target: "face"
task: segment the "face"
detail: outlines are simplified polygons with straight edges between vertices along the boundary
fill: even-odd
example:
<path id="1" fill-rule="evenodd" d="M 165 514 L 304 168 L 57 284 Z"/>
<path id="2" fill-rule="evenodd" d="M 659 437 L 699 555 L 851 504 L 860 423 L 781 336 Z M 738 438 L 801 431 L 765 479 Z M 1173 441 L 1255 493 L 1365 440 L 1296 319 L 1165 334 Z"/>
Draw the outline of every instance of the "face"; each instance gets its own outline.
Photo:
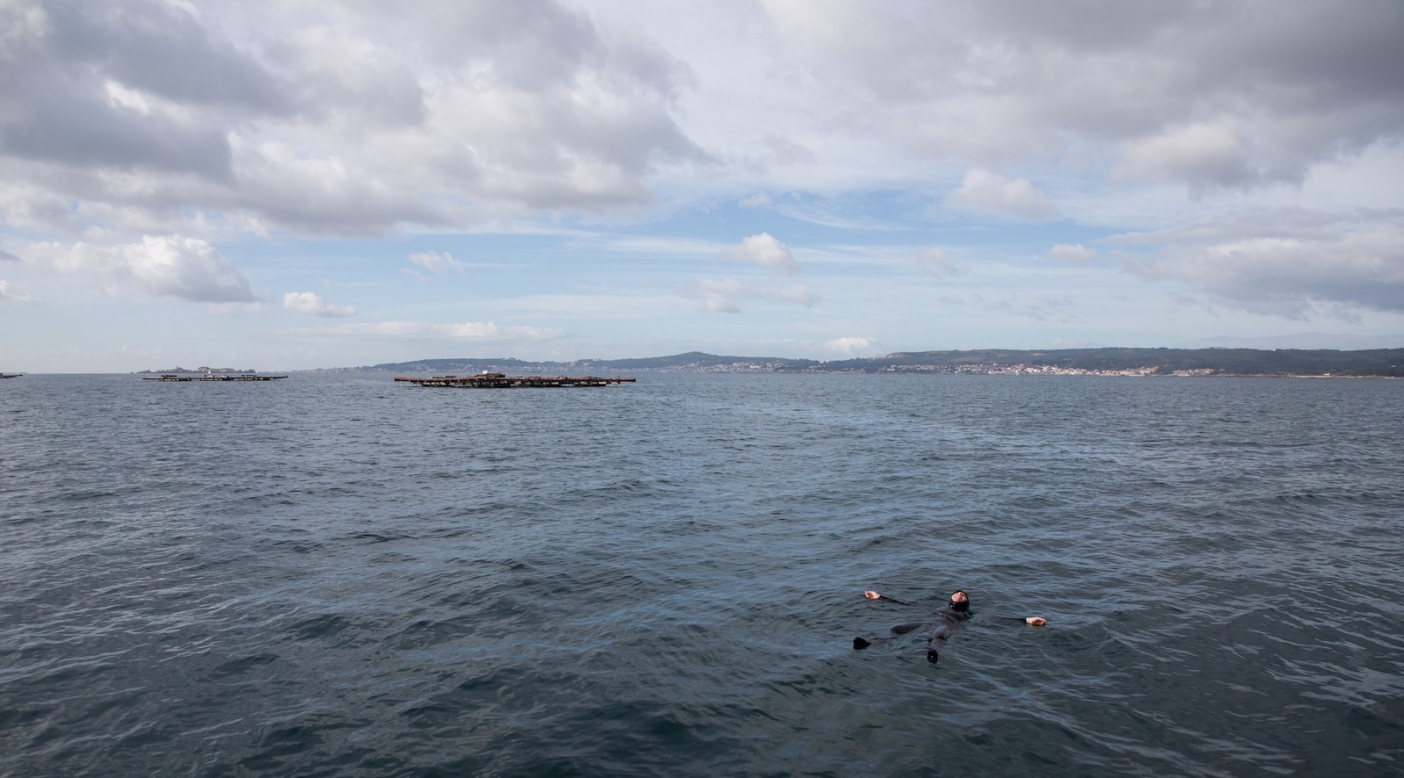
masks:
<path id="1" fill-rule="evenodd" d="M 953 603 L 963 603 L 968 602 L 968 597 L 963 590 L 958 590 L 951 595 L 950 600 Z"/>

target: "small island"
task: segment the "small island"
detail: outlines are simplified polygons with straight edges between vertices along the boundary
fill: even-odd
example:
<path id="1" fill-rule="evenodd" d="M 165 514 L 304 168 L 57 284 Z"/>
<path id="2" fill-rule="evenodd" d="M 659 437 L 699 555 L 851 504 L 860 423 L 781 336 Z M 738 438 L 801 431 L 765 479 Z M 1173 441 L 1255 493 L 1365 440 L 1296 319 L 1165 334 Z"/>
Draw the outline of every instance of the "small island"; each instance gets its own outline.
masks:
<path id="1" fill-rule="evenodd" d="M 138 371 L 138 374 L 192 374 L 196 373 L 203 374 L 253 374 L 258 372 L 252 368 L 246 369 L 241 369 L 224 367 L 218 368 L 203 366 L 193 369 L 189 369 L 178 366 L 170 369 Z"/>

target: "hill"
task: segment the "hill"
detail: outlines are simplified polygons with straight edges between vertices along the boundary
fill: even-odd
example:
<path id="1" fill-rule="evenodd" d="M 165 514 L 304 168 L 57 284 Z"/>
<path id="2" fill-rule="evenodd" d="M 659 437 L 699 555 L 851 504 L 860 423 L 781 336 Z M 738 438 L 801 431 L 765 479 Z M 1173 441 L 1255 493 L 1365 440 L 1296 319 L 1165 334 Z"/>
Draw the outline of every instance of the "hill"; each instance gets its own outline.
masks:
<path id="1" fill-rule="evenodd" d="M 1381 349 L 1356 351 L 1283 349 L 1277 350 L 1235 349 L 1100 348 L 1037 351 L 1008 350 L 934 351 L 889 354 L 882 357 L 824 362 L 824 371 L 881 372 L 1003 372 L 1016 367 L 1049 368 L 1059 371 L 1116 372 L 1139 370 L 1158 374 L 1191 373 L 1222 375 L 1344 375 L 1404 376 L 1404 349 Z"/>
<path id="2" fill-rule="evenodd" d="M 901 352 L 876 357 L 827 361 L 770 357 L 723 356 L 697 352 L 658 357 L 610 360 L 526 361 L 514 358 L 446 358 L 382 364 L 350 370 L 380 370 L 408 374 L 466 374 L 487 371 L 515 374 L 595 374 L 619 371 L 649 371 L 816 373 L 981 373 L 1222 375 L 1385 376 L 1404 377 L 1404 349 L 1380 349 L 1355 351 L 1282 349 L 1278 350 L 1235 349 L 1100 348 L 1047 350 L 984 350 Z"/>

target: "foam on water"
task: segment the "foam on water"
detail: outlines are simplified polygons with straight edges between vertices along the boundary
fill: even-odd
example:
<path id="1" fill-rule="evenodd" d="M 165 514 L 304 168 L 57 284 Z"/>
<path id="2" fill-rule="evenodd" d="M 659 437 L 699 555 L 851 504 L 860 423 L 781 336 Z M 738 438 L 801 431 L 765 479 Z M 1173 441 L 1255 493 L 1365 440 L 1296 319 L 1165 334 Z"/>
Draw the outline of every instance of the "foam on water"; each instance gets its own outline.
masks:
<path id="1" fill-rule="evenodd" d="M 129 376 L 27 376 L 0 387 L 0 774 L 9 775 L 1129 775 L 1375 775 L 1404 773 L 1404 445 L 1404 381 L 643 374 L 637 385 L 606 389 L 483 391 L 399 387 L 380 375 L 301 375 L 268 384 L 148 384 Z M 850 641 L 914 617 L 910 609 L 862 600 L 864 588 L 937 604 L 957 586 L 971 593 L 977 615 L 929 665 L 919 635 L 855 653 Z M 977 616 L 1045 614 L 1043 630 Z"/>

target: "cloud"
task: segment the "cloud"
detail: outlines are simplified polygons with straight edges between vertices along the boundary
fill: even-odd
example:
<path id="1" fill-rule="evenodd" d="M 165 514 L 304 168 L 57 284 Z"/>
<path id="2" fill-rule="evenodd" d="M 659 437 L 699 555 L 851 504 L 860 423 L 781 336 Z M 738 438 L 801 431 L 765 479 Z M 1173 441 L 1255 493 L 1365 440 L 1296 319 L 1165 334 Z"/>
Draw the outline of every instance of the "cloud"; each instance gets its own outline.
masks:
<path id="1" fill-rule="evenodd" d="M 965 270 L 962 266 L 948 255 L 946 251 L 938 247 L 932 247 L 919 252 L 916 257 L 919 266 L 926 272 L 938 278 L 952 278 L 963 274 Z"/>
<path id="2" fill-rule="evenodd" d="M 338 318 L 353 316 L 357 313 L 354 307 L 329 304 L 314 292 L 290 292 L 283 295 L 283 304 L 286 309 L 309 315 Z"/>
<path id="3" fill-rule="evenodd" d="M 1059 244 L 1052 247 L 1047 253 L 1048 257 L 1057 261 L 1078 265 L 1088 265 L 1095 261 L 1099 255 L 1095 250 L 1087 248 L 1080 244 Z"/>
<path id="4" fill-rule="evenodd" d="M 828 341 L 824 344 L 824 348 L 830 351 L 850 356 L 860 353 L 869 352 L 876 348 L 877 340 L 871 337 L 859 336 L 848 336 Z"/>
<path id="5" fill-rule="evenodd" d="M 982 212 L 1007 214 L 1026 219 L 1041 219 L 1052 215 L 1053 210 L 1045 195 L 1036 189 L 1029 180 L 1023 178 L 1011 180 L 997 174 L 977 169 L 971 169 L 965 175 L 961 186 L 949 194 L 948 201 L 954 204 Z"/>
<path id="6" fill-rule="evenodd" d="M 41 4 L 19 0 L 0 10 L 0 25 L 11 24 L 0 57 L 7 61 L 0 73 L 0 97 L 9 106 L 0 119 L 0 156 L 73 168 L 146 169 L 227 182 L 231 174 L 226 115 L 233 113 L 251 119 L 288 111 L 279 82 L 252 57 L 213 37 L 196 15 L 173 4 L 120 1 L 98 4 L 60 0 Z"/>
<path id="7" fill-rule="evenodd" d="M 501 326 L 493 322 L 432 323 L 401 321 L 371 323 L 350 323 L 319 329 L 317 333 L 354 336 L 370 336 L 392 338 L 442 339 L 491 343 L 536 342 L 564 337 L 565 332 L 556 328 L 544 328 L 525 326 Z"/>
<path id="8" fill-rule="evenodd" d="M 0 303 L 5 301 L 12 302 L 25 303 L 34 302 L 33 298 L 16 290 L 12 289 L 7 281 L 0 279 Z"/>
<path id="9" fill-rule="evenodd" d="M 105 246 L 79 242 L 70 246 L 54 243 L 31 244 L 25 252 L 25 258 L 63 273 L 86 275 L 102 279 L 113 293 L 128 288 L 141 294 L 193 302 L 232 303 L 255 302 L 247 277 L 238 271 L 213 247 L 202 240 L 172 236 L 146 236 L 138 243 Z"/>
<path id="10" fill-rule="evenodd" d="M 781 242 L 765 232 L 744 238 L 739 245 L 728 248 L 725 252 L 726 256 L 734 260 L 779 269 L 791 274 L 801 272 L 802 268 L 794 258 L 790 249 Z"/>
<path id="11" fill-rule="evenodd" d="M 748 290 L 744 285 L 733 279 L 719 281 L 700 279 L 680 292 L 683 296 L 702 300 L 704 311 L 712 313 L 742 313 L 738 298 L 746 295 Z"/>
<path id="12" fill-rule="evenodd" d="M 701 300 L 704 311 L 711 313 L 742 313 L 741 304 L 742 300 L 756 299 L 812 307 L 819 301 L 820 297 L 812 293 L 802 284 L 795 284 L 782 288 L 759 286 L 747 286 L 733 279 L 718 280 L 700 279 L 679 290 L 679 294 L 687 298 Z"/>
<path id="13" fill-rule="evenodd" d="M 407 257 L 410 262 L 426 269 L 439 275 L 446 275 L 451 272 L 462 275 L 466 272 L 462 264 L 446 252 L 440 253 L 431 251 L 411 254 Z"/>
<path id="14" fill-rule="evenodd" d="M 1248 143 L 1228 126 L 1199 123 L 1170 128 L 1156 135 L 1127 142 L 1124 147 L 1123 174 L 1135 177 L 1185 180 L 1196 188 L 1208 185 L 1229 186 L 1257 183 L 1262 173 L 1254 169 Z"/>
<path id="15" fill-rule="evenodd" d="M 815 100 L 830 97 L 834 107 L 826 116 L 852 133 L 875 133 L 921 157 L 991 166 L 1029 158 L 1056 160 L 1091 148 L 1123 153 L 1126 171 L 1199 186 L 1251 187 L 1279 181 L 1300 181 L 1312 166 L 1358 153 L 1379 140 L 1398 140 L 1404 127 L 1404 80 L 1386 77 L 1404 68 L 1404 9 L 1391 0 L 1363 0 L 1345 7 L 1330 0 L 1298 0 L 1267 11 L 1256 2 L 1133 4 L 1091 2 L 1054 6 L 1034 0 L 991 3 L 935 2 L 874 5 L 860 0 L 830 0 L 819 13 L 809 0 L 765 0 L 779 36 L 818 85 Z"/>
<path id="16" fill-rule="evenodd" d="M 600 30 L 587 14 L 550 0 L 511 4 L 424 2 L 406 14 L 366 4 L 259 5 L 257 13 L 235 3 L 188 4 L 117 0 L 96 5 L 78 0 L 11 0 L 0 7 L 0 164 L 11 182 L 97 213 L 102 208 L 137 210 L 170 232 L 193 212 L 310 235 L 379 234 L 407 225 L 463 226 L 545 210 L 606 211 L 651 203 L 650 177 L 665 165 L 708 164 L 709 156 L 687 137 L 673 116 L 677 96 L 691 82 L 687 67 L 652 42 L 630 33 Z"/>
<path id="17" fill-rule="evenodd" d="M 1394 223 L 1340 223 L 1330 226 L 1266 232 L 1249 228 L 1236 235 L 1224 227 L 1166 234 L 1167 241 L 1154 256 L 1124 255 L 1121 260 L 1124 269 L 1146 280 L 1174 281 L 1226 305 L 1248 311 L 1302 320 L 1319 308 L 1334 316 L 1350 319 L 1361 309 L 1404 313 L 1404 227 Z"/>
<path id="18" fill-rule="evenodd" d="M 0 7 L 0 179 L 21 193 L 4 218 L 63 230 L 139 228 L 131 234 L 188 232 L 183 223 L 219 224 L 223 229 L 339 236 L 389 233 L 412 227 L 461 228 L 527 217 L 618 214 L 682 200 L 764 205 L 756 191 L 865 191 L 932 180 L 956 170 L 1038 170 L 1041 185 L 1058 173 L 1242 189 L 1304 180 L 1310 169 L 1404 137 L 1404 81 L 1399 80 L 1404 13 L 1395 0 L 1298 0 L 1269 15 L 1253 3 L 1079 4 L 1053 12 L 1033 0 L 880 4 L 849 0 L 762 0 L 741 25 L 732 6 L 651 15 L 626 4 L 420 2 L 394 10 L 374 3 L 278 3 L 9 0 Z M 1034 219 L 1052 215 L 1047 198 L 1023 180 L 995 178 L 962 184 L 952 203 Z M 721 21 L 738 40 L 690 44 L 697 30 Z"/>

